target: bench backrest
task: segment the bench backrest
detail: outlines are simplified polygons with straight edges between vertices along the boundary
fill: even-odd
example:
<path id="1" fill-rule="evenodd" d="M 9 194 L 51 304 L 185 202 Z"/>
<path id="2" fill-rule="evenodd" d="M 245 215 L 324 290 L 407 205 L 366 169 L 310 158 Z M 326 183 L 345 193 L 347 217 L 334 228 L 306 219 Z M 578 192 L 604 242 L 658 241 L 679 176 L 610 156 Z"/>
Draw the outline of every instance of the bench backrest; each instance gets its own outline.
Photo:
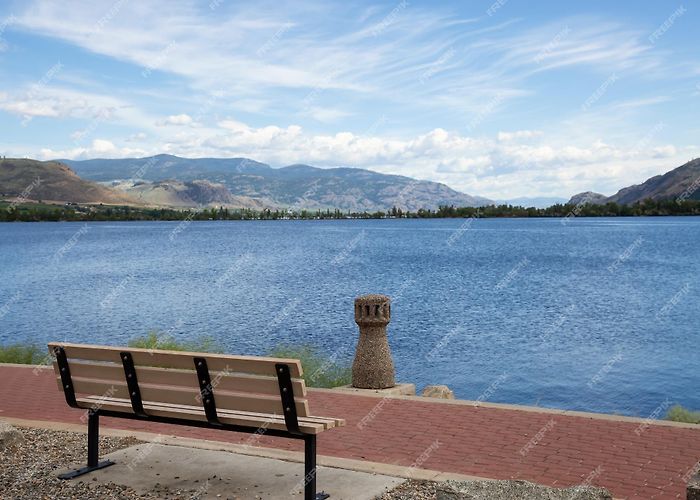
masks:
<path id="1" fill-rule="evenodd" d="M 48 348 L 53 355 L 60 346 L 67 358 L 74 391 L 78 395 L 130 399 L 130 395 L 121 353 L 128 352 L 133 362 L 143 403 L 157 403 L 203 407 L 199 379 L 194 362 L 195 358 L 204 358 L 208 368 L 217 410 L 228 410 L 280 415 L 284 414 L 276 366 L 281 363 L 289 368 L 296 412 L 299 417 L 309 416 L 306 386 L 302 377 L 301 361 L 293 359 L 213 354 L 62 343 L 51 343 Z M 59 387 L 63 390 L 58 362 L 53 362 Z"/>

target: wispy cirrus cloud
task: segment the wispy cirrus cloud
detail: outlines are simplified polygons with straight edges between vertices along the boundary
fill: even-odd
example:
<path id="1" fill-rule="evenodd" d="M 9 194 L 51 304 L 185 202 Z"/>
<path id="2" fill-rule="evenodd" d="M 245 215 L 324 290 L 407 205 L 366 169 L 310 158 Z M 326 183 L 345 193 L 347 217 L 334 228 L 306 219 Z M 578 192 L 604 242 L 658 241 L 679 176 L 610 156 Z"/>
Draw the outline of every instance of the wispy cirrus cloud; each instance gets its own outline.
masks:
<path id="1" fill-rule="evenodd" d="M 313 89 L 320 86 L 331 95 L 340 92 L 379 95 L 402 102 L 427 103 L 434 97 L 452 105 L 462 99 L 461 108 L 474 110 L 480 99 L 500 93 L 507 98 L 526 95 L 529 91 L 524 82 L 531 74 L 584 64 L 602 72 L 610 68 L 643 74 L 663 67 L 665 54 L 644 43 L 644 33 L 592 18 L 575 18 L 514 33 L 513 28 L 523 23 L 514 18 L 487 27 L 480 24 L 478 18 L 462 19 L 448 12 L 434 11 L 409 5 L 384 25 L 378 15 L 331 25 L 333 30 L 316 21 L 312 26 L 294 17 L 305 14 L 304 9 L 277 9 L 278 13 L 261 15 L 248 9 L 232 9 L 225 5 L 218 6 L 220 16 L 214 16 L 190 2 L 126 5 L 95 30 L 111 4 L 97 2 L 79 10 L 55 1 L 40 0 L 17 17 L 16 26 L 61 39 L 93 52 L 129 62 L 145 70 L 171 73 L 188 79 L 193 87 L 206 90 L 228 88 L 232 94 L 261 95 L 267 89 Z M 439 67 L 440 77 L 425 85 L 424 73 L 442 60 L 449 49 L 453 55 Z M 334 6 L 318 7 L 313 10 L 318 22 L 336 14 Z M 561 29 L 562 24 L 568 27 L 569 33 L 555 44 L 550 41 Z M 282 28 L 287 28 L 282 36 L 277 36 Z M 384 27 L 378 34 L 377 25 Z"/>
<path id="2" fill-rule="evenodd" d="M 668 102 L 671 100 L 671 96 L 654 96 L 656 97 L 643 98 L 618 102 L 612 105 L 613 108 L 620 109 L 638 108 Z"/>

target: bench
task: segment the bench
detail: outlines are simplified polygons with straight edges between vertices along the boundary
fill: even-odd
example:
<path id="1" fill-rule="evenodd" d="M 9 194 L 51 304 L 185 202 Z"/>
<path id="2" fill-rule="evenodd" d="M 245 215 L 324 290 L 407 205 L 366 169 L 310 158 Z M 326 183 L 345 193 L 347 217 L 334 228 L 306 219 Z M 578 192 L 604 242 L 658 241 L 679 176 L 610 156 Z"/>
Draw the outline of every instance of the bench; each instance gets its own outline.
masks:
<path id="1" fill-rule="evenodd" d="M 98 461 L 99 416 L 114 417 L 276 436 L 303 440 L 305 444 L 305 471 L 304 482 L 305 500 L 328 498 L 325 493 L 316 494 L 316 436 L 323 431 L 345 425 L 344 419 L 311 416 L 300 360 L 278 358 L 211 354 L 62 343 L 49 343 L 49 350 L 55 357 L 54 368 L 59 386 L 69 406 L 87 410 L 88 440 L 87 466 L 61 475 L 61 479 L 70 479 L 113 464 L 110 460 Z"/>

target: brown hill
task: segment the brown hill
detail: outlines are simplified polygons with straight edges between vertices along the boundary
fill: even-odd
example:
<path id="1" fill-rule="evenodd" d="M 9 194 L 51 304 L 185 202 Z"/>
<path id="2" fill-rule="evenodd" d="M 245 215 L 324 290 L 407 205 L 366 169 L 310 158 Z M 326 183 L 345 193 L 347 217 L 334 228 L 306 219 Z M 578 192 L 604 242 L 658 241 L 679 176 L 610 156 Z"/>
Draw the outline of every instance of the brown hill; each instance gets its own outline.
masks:
<path id="1" fill-rule="evenodd" d="M 622 204 L 632 204 L 646 199 L 659 200 L 665 200 L 682 198 L 695 199 L 700 199 L 700 191 L 698 184 L 700 180 L 700 157 L 664 174 L 655 176 L 640 184 L 624 188 L 606 200 Z"/>
<path id="2" fill-rule="evenodd" d="M 612 202 L 623 205 L 630 205 L 649 199 L 656 201 L 671 200 L 700 200 L 700 158 L 697 158 L 664 174 L 649 178 L 645 182 L 620 189 L 615 195 L 608 197 L 604 195 L 588 191 L 573 196 L 568 203 L 573 205 L 584 204 L 603 204 Z"/>
<path id="3" fill-rule="evenodd" d="M 29 159 L 0 159 L 0 196 L 10 199 L 18 199 L 24 201 L 32 201 L 69 202 L 90 204 L 137 205 L 137 201 L 127 194 L 78 177 L 73 170 L 63 163 L 52 161 L 43 162 Z"/>

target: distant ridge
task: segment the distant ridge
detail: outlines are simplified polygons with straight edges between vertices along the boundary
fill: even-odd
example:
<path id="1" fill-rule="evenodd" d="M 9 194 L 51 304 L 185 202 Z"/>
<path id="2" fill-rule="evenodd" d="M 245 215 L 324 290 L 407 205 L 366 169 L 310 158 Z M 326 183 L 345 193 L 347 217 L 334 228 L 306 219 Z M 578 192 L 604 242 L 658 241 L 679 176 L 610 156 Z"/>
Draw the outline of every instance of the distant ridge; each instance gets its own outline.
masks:
<path id="1" fill-rule="evenodd" d="M 571 205 L 588 204 L 595 204 L 593 205 L 603 204 L 607 203 L 608 197 L 602 194 L 589 191 L 585 191 L 587 192 L 580 193 L 573 196 L 571 198 L 567 203 Z"/>
<path id="2" fill-rule="evenodd" d="M 368 170 L 355 168 L 321 168 L 300 164 L 277 168 L 247 158 L 203 158 L 191 159 L 168 155 L 158 155 L 154 157 L 122 159 L 60 160 L 71 166 L 81 177 L 95 181 L 108 182 L 131 179 L 152 182 L 175 181 L 183 183 L 194 181 L 205 181 L 222 185 L 236 198 L 242 200 L 255 200 L 269 208 L 334 209 L 361 211 L 387 210 L 395 206 L 404 210 L 436 209 L 441 205 L 468 206 L 481 206 L 491 204 L 491 200 L 458 192 L 441 183 L 418 180 L 403 176 L 382 174 Z"/>

